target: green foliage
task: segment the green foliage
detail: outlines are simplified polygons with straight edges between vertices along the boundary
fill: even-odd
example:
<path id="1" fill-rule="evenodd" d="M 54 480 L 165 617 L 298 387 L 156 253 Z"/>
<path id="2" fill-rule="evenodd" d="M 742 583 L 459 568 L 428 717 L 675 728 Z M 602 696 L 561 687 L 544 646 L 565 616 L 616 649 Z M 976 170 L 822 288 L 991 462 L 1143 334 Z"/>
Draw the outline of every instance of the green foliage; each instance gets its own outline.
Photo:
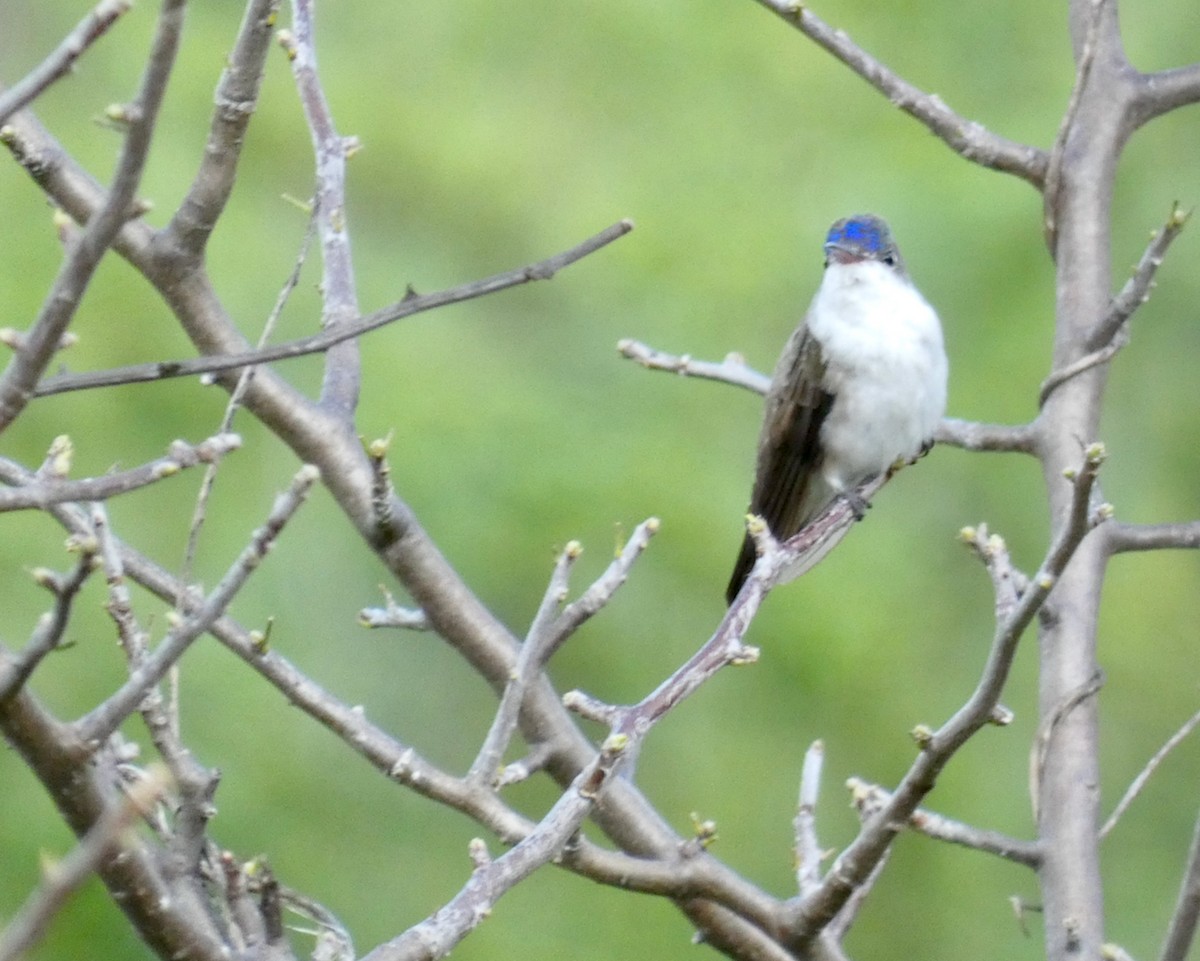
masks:
<path id="1" fill-rule="evenodd" d="M 1028 186 L 968 165 L 824 54 L 751 3 L 460 3 L 323 4 L 319 26 L 323 75 L 340 130 L 364 143 L 350 167 L 350 222 L 363 310 L 545 257 L 623 216 L 637 221 L 634 234 L 546 283 L 405 321 L 365 339 L 364 436 L 395 434 L 391 460 L 396 486 L 474 588 L 518 634 L 536 609 L 556 545 L 584 541 L 576 588 L 604 568 L 618 533 L 655 514 L 664 526 L 617 600 L 555 659 L 555 680 L 609 699 L 636 699 L 685 658 L 717 623 L 748 492 L 759 402 L 730 388 L 647 373 L 615 356 L 624 335 L 704 358 L 737 350 L 767 369 L 815 288 L 825 226 L 848 212 L 874 209 L 891 220 L 914 276 L 943 317 L 952 365 L 950 414 L 995 422 L 1029 419 L 1048 366 L 1055 279 L 1040 233 L 1040 200 Z M 911 759 L 910 728 L 943 720 L 971 692 L 991 635 L 991 599 L 984 574 L 954 540 L 958 527 L 985 519 L 1032 570 L 1047 541 L 1041 480 L 1032 461 L 939 449 L 883 491 L 869 517 L 817 571 L 772 597 L 750 638 L 764 649 L 759 665 L 726 672 L 654 732 L 637 778 L 680 831 L 693 810 L 718 821 L 717 854 L 780 896 L 791 891 L 791 817 L 802 752 L 815 737 L 827 743 L 821 840 L 838 847 L 856 830 L 841 784 L 852 773 L 891 786 Z M 282 880 L 330 906 L 365 949 L 427 915 L 466 880 L 472 823 L 397 791 L 213 643 L 202 643 L 184 663 L 184 732 L 203 762 L 224 770 L 213 833 L 243 858 L 266 852 Z M 378 601 L 382 573 L 325 497 L 314 497 L 234 610 L 250 626 L 276 617 L 271 643 L 322 683 L 437 761 L 462 769 L 487 726 L 492 694 L 432 637 L 363 633 L 355 612 Z M 911 79 L 1002 134 L 1049 146 L 1073 79 L 1063 11 L 1027 0 L 975 13 L 954 2 L 857 3 L 813 7 Z M 1149 522 L 1196 514 L 1197 240 L 1189 230 L 1173 249 L 1130 347 L 1114 363 L 1104 492 L 1123 518 Z M 1200 569 L 1194 556 L 1116 561 L 1103 625 L 1108 808 L 1163 739 L 1195 708 L 1194 625 L 1200 615 Z M 1022 937 L 1005 899 L 1037 893 L 1023 869 L 908 837 L 848 945 L 861 958 L 1040 957 L 1040 937 Z M 280 195 L 308 196 L 312 161 L 286 63 L 274 54 L 233 203 L 212 244 L 212 276 L 228 309 L 253 339 L 294 261 L 305 218 Z M 503 901 L 457 958 L 692 958 L 689 928 L 668 905 L 546 871 Z M 196 441 L 217 429 L 225 396 L 192 382 L 39 400 L 0 443 L 0 452 L 35 466 L 57 433 L 74 437 L 79 476 L 156 457 L 177 435 Z M 1186 744 L 1109 841 L 1111 936 L 1138 957 L 1154 951 L 1168 912 L 1193 811 L 1197 750 Z M 1036 722 L 1033 643 L 1026 645 L 1006 698 L 1017 723 L 983 733 L 950 766 L 930 806 L 979 825 L 1031 836 L 1025 760 Z M 238 3 L 195 4 L 143 192 L 162 224 L 192 179 Z M 99 178 L 107 177 L 119 139 L 91 119 L 132 94 L 156 9 L 141 3 L 37 105 L 40 117 Z M 66 363 L 81 370 L 192 354 L 163 305 L 113 256 L 86 301 Z M 1118 284 L 1173 201 L 1197 202 L 1198 142 L 1188 113 L 1149 129 L 1125 158 L 1113 229 Z M 221 475 L 196 568 L 211 587 L 297 466 L 290 454 L 244 418 L 245 445 Z M 5 326 L 27 327 L 60 261 L 47 207 L 13 163 L 0 164 L 5 233 L 0 279 Z M 16 756 L 0 756 L 0 913 L 11 914 L 37 876 L 39 851 L 62 854 L 71 842 Z M 91 584 L 70 651 L 53 656 L 34 680 L 37 693 L 69 717 L 119 682 L 119 655 Z M 47 601 L 21 569 L 69 564 L 48 520 L 5 515 L 0 542 L 5 644 L 20 645 Z M 179 567 L 197 475 L 186 475 L 112 505 L 117 532 L 169 566 Z M 124 922 L 93 885 L 31 958 L 137 956 Z M 3 80 L 13 82 L 76 21 L 84 6 L 8 0 L 0 46 Z M 1130 50 L 1147 69 L 1186 60 L 1191 7 L 1175 0 L 1130 13 Z M 298 336 L 317 327 L 316 265 L 310 262 L 278 336 Z M 320 368 L 310 359 L 283 368 L 311 388 Z M 143 619 L 161 633 L 161 606 L 139 597 Z M 520 794 L 536 812 L 550 796 L 531 785 Z"/>

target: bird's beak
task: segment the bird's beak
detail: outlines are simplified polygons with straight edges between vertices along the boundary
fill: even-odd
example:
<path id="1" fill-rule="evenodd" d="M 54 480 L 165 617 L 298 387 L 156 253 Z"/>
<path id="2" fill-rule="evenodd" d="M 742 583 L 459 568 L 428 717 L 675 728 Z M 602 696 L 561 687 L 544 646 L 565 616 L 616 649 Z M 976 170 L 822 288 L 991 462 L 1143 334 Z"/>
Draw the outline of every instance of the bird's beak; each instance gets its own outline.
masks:
<path id="1" fill-rule="evenodd" d="M 848 264 L 862 262 L 867 258 L 858 250 L 840 245 L 836 243 L 829 243 L 824 246 L 826 257 L 826 263 Z"/>

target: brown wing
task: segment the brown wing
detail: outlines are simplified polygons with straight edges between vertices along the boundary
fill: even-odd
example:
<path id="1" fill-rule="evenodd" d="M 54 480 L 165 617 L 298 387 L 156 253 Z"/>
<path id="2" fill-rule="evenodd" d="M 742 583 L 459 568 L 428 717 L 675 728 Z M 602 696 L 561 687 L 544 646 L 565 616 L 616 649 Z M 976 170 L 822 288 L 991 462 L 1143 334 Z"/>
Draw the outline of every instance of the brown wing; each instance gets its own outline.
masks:
<path id="1" fill-rule="evenodd" d="M 819 344 L 809 333 L 806 325 L 801 325 L 791 336 L 778 363 L 766 398 L 764 420 L 759 442 L 756 473 L 749 511 L 764 518 L 773 535 L 781 541 L 793 536 L 827 501 L 830 494 L 820 473 L 821 449 L 819 442 L 820 429 L 834 397 L 821 388 L 824 366 Z M 747 533 L 725 595 L 731 604 L 757 558 L 753 541 Z"/>

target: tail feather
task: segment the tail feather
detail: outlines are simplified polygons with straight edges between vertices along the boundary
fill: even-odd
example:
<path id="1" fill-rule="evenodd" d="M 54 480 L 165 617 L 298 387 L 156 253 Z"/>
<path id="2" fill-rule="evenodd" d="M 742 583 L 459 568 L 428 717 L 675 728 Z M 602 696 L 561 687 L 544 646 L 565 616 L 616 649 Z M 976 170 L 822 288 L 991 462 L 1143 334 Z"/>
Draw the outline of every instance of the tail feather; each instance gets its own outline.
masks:
<path id="1" fill-rule="evenodd" d="M 732 604 L 753 567 L 757 557 L 757 553 L 753 539 L 747 534 L 744 539 L 743 544 L 726 591 L 727 604 Z"/>

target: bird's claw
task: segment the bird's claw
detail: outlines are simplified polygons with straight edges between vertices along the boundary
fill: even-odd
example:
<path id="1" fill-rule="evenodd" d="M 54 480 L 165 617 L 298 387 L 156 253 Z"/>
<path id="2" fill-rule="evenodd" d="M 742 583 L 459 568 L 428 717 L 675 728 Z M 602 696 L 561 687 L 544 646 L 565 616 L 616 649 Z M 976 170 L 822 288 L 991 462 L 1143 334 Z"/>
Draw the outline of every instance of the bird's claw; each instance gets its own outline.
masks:
<path id="1" fill-rule="evenodd" d="M 871 506 L 869 502 L 854 490 L 841 491 L 840 495 L 845 501 L 853 512 L 856 520 L 861 521 L 865 516 L 867 511 Z"/>

